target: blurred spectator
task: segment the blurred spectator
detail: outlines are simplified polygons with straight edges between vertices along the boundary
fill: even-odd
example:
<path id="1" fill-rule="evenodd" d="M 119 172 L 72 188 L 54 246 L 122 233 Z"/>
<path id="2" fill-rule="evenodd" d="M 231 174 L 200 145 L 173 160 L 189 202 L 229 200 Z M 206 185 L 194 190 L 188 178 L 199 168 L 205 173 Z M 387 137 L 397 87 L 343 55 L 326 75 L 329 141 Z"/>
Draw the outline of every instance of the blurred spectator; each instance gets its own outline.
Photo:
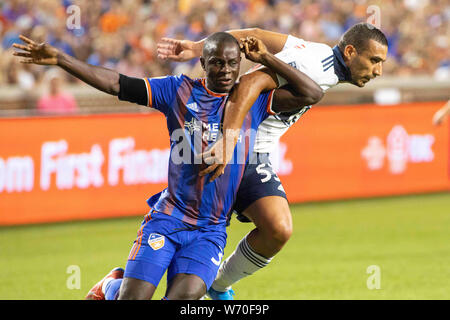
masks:
<path id="1" fill-rule="evenodd" d="M 193 72 L 199 66 L 194 62 L 181 65 L 173 63 L 160 61 L 155 58 L 156 44 L 162 36 L 198 40 L 214 32 L 237 28 L 258 27 L 295 35 L 304 39 L 334 45 L 345 30 L 355 23 L 370 20 L 371 16 L 370 6 L 376 6 L 379 10 L 380 26 L 387 36 L 390 44 L 388 61 L 383 71 L 384 75 L 427 75 L 442 79 L 449 79 L 450 36 L 450 2 L 446 0 L 285 0 L 166 0 L 162 1 L 142 0 L 10 0 L 0 2 L 0 28 L 1 44 L 4 49 L 0 56 L 0 84 L 21 84 L 26 87 L 32 85 L 28 75 L 39 75 L 41 70 L 34 66 L 29 69 L 11 70 L 10 64 L 1 63 L 12 43 L 18 41 L 18 35 L 22 33 L 40 41 L 46 41 L 68 53 L 92 64 L 126 71 L 138 76 L 155 76 L 155 70 L 159 73 Z M 69 15 L 74 13 L 66 9 L 73 4 L 79 8 L 81 25 L 74 29 L 67 26 Z"/>
<path id="2" fill-rule="evenodd" d="M 42 95 L 39 99 L 37 103 L 37 108 L 40 113 L 48 113 L 59 114 L 74 113 L 78 111 L 78 107 L 76 102 L 73 96 L 69 93 L 62 90 L 64 82 L 64 77 L 59 70 L 54 69 L 47 72 L 45 79 L 46 81 L 44 82 L 48 84 L 48 91 Z"/>

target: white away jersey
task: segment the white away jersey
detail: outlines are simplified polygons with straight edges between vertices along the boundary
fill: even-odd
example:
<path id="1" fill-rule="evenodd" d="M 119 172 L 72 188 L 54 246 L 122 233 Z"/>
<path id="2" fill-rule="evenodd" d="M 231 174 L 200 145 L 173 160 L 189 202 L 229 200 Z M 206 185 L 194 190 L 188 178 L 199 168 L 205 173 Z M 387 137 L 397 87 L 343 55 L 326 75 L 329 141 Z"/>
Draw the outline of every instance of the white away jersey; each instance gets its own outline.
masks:
<path id="1" fill-rule="evenodd" d="M 334 86 L 338 83 L 338 78 L 334 70 L 334 56 L 332 48 L 325 44 L 306 41 L 289 35 L 283 50 L 274 56 L 303 72 L 313 80 L 325 91 Z M 255 143 L 254 151 L 261 153 L 270 153 L 277 143 L 280 138 L 311 106 L 307 106 L 294 113 L 281 113 L 270 116 L 259 125 Z M 284 85 L 288 82 L 278 75 L 279 87 Z"/>

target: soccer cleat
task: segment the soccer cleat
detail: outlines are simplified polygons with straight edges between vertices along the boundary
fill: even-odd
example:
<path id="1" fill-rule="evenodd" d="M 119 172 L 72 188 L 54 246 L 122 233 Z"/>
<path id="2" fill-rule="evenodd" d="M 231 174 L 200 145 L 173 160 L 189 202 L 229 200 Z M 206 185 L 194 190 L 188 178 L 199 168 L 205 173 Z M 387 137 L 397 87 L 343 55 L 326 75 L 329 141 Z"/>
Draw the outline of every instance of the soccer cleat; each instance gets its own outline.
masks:
<path id="1" fill-rule="evenodd" d="M 85 300 L 105 300 L 105 295 L 102 289 L 104 281 L 109 278 L 114 279 L 119 279 L 123 278 L 124 273 L 124 269 L 119 267 L 113 269 L 101 280 L 90 290 L 85 298 Z"/>
<path id="2" fill-rule="evenodd" d="M 225 292 L 215 291 L 212 287 L 208 290 L 207 295 L 213 300 L 234 300 L 233 296 L 235 295 L 234 291 L 231 289 L 230 289 Z"/>

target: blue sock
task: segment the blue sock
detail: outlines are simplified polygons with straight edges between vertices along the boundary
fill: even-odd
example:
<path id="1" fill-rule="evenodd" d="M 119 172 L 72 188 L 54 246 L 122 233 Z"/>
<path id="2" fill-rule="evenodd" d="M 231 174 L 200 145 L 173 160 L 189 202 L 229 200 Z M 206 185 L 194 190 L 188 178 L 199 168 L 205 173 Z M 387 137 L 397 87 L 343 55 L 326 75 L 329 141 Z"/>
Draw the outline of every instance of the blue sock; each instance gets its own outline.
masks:
<path id="1" fill-rule="evenodd" d="M 119 290 L 123 279 L 114 279 L 107 283 L 105 289 L 105 300 L 117 300 L 119 294 Z"/>

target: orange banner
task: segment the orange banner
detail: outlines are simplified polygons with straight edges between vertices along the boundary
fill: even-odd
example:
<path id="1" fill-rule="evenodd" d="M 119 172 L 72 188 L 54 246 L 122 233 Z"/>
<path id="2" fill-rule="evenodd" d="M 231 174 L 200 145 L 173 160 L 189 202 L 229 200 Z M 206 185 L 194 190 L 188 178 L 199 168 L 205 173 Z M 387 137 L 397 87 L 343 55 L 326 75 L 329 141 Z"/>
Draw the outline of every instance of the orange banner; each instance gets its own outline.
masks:
<path id="1" fill-rule="evenodd" d="M 0 119 L 0 225 L 60 221 L 78 219 L 88 219 L 143 214 L 148 210 L 146 199 L 151 195 L 162 190 L 167 184 L 167 171 L 169 152 L 169 139 L 164 117 L 157 113 L 149 115 L 112 115 L 17 119 Z"/>
<path id="2" fill-rule="evenodd" d="M 449 165 L 449 136 L 448 121 L 438 127 L 432 125 L 431 120 L 433 115 L 444 103 L 415 103 L 392 106 L 378 106 L 374 105 L 313 107 L 282 137 L 278 149 L 272 155 L 273 162 L 291 202 L 296 202 L 416 193 L 449 190 L 450 186 L 448 171 Z"/>
<path id="3" fill-rule="evenodd" d="M 166 187 L 170 141 L 164 115 L 152 114 L 78 116 L 18 119 L 0 119 L 0 225 L 7 225 L 89 219 L 144 214 L 147 210 L 146 198 Z M 441 107 L 443 103 L 414 103 L 395 106 L 349 106 L 313 107 L 282 138 L 272 157 L 272 162 L 282 181 L 290 202 L 295 202 L 379 196 L 449 190 L 449 133 L 448 122 L 438 127 L 432 126 L 431 119 L 434 112 Z"/>

